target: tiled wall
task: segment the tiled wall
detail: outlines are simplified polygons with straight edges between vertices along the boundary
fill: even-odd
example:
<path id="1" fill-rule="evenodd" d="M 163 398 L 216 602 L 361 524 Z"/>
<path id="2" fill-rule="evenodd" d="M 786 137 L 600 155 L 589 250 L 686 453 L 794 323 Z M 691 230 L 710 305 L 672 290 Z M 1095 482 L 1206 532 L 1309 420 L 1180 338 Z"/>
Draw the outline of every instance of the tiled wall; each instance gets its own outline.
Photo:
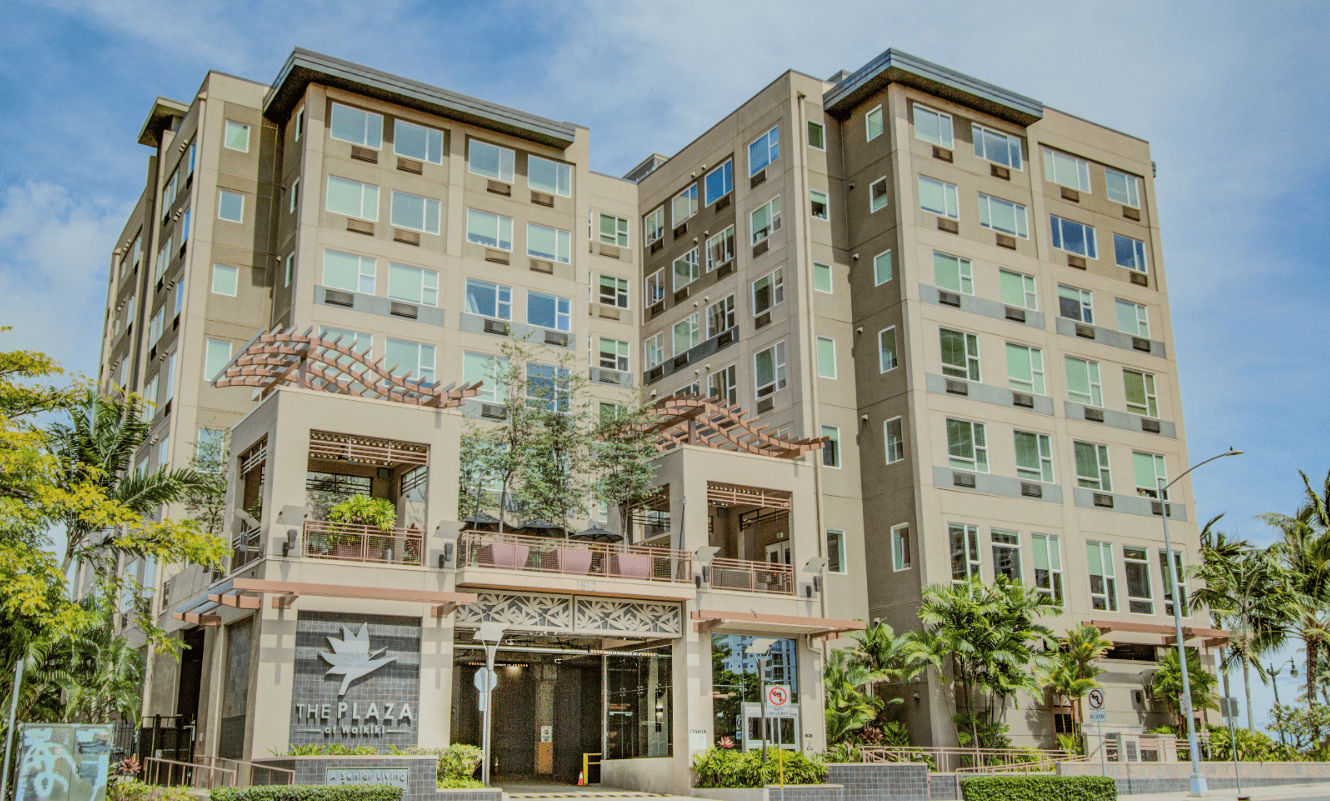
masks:
<path id="1" fill-rule="evenodd" d="M 843 801 L 929 801 L 930 776 L 927 765 L 920 763 L 908 764 L 832 764 L 828 766 L 827 782 L 841 785 Z"/>
<path id="2" fill-rule="evenodd" d="M 324 786 L 327 776 L 326 771 L 330 768 L 375 769 L 408 769 L 408 785 L 403 795 L 403 801 L 434 801 L 437 790 L 437 757 L 429 756 L 395 757 L 389 756 L 367 757 L 290 757 L 271 759 L 256 759 L 255 763 L 295 771 L 291 784 Z M 467 799 L 464 801 L 482 801 L 479 799 Z M 267 773 L 259 770 L 257 774 Z"/>

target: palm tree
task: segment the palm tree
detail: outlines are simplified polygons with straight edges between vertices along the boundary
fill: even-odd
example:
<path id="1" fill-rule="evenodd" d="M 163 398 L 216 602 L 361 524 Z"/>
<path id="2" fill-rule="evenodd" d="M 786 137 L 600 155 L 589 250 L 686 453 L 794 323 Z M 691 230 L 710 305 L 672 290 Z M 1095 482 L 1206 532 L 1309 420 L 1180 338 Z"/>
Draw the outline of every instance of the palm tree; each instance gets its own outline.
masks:
<path id="1" fill-rule="evenodd" d="M 1180 666 L 1177 650 L 1170 647 L 1166 652 L 1152 679 L 1153 695 L 1164 703 L 1173 714 L 1180 732 L 1186 727 L 1186 721 L 1181 710 L 1182 682 Z M 1213 691 L 1218 679 L 1213 674 L 1202 669 L 1196 649 L 1190 647 L 1187 651 L 1187 664 L 1193 710 L 1219 709 L 1217 699 Z"/>
<path id="2" fill-rule="evenodd" d="M 848 741 L 867 724 L 873 721 L 883 706 L 882 700 L 862 692 L 861 688 L 873 681 L 874 674 L 856 658 L 856 653 L 848 649 L 832 650 L 827 658 L 823 676 L 826 698 L 826 723 L 828 744 L 836 744 Z"/>
<path id="3" fill-rule="evenodd" d="M 1283 538 L 1271 548 L 1284 568 L 1289 579 L 1290 609 L 1285 619 L 1287 631 L 1303 641 L 1306 655 L 1306 698 L 1313 703 L 1317 697 L 1318 681 L 1323 650 L 1330 642 L 1330 472 L 1326 478 L 1324 487 L 1318 494 L 1306 473 L 1299 471 L 1304 483 L 1304 502 L 1294 516 L 1272 513 L 1262 515 L 1261 519 L 1280 530 Z"/>
<path id="4" fill-rule="evenodd" d="M 872 676 L 869 683 L 873 685 L 884 682 L 891 682 L 912 677 L 921 669 L 912 662 L 906 637 L 896 635 L 893 628 L 884 622 L 877 620 L 864 630 L 850 635 L 856 644 L 853 650 L 857 662 L 867 669 Z"/>
<path id="5" fill-rule="evenodd" d="M 1113 644 L 1095 627 L 1086 623 L 1069 629 L 1065 635 L 1053 641 L 1057 648 L 1052 668 L 1042 674 L 1042 683 L 1052 696 L 1053 702 L 1064 698 L 1073 711 L 1073 732 L 1079 736 L 1083 714 L 1082 705 L 1083 698 L 1094 688 L 1103 685 L 1095 678 L 1106 670 L 1097 664 Z"/>

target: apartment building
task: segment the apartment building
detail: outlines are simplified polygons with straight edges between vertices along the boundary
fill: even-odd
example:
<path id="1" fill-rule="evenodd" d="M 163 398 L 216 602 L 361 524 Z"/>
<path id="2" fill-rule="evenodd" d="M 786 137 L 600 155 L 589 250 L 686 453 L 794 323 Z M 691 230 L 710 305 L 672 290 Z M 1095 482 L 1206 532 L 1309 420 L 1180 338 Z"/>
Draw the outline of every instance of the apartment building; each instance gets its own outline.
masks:
<path id="1" fill-rule="evenodd" d="M 1148 144 L 895 50 L 826 81 L 789 70 L 674 156 L 651 155 L 621 180 L 590 170 L 587 130 L 298 49 L 270 85 L 210 73 L 190 103 L 157 99 L 139 140 L 152 149 L 146 187 L 112 261 L 100 381 L 155 397 L 157 432 L 139 464 L 185 464 L 198 442 L 229 432 L 227 536 L 235 553 L 222 575 L 150 565 L 125 565 L 155 588 L 160 620 L 193 646 L 183 661 L 153 660 L 144 711 L 189 721 L 196 753 L 250 759 L 306 742 L 434 746 L 477 739 L 475 627 L 490 620 L 508 624 L 495 725 L 499 773 L 573 776 L 584 752 L 605 753 L 605 780 L 640 789 L 682 791 L 688 758 L 722 737 L 762 747 L 761 706 L 748 690 L 757 648 L 767 647 L 768 681 L 790 687 L 794 709 L 766 728 L 770 746 L 823 748 L 820 675 L 824 647 L 871 618 L 914 629 L 923 586 L 1002 575 L 1032 583 L 1063 606 L 1055 628 L 1092 621 L 1115 642 L 1106 676 L 1111 725 L 1142 729 L 1164 720 L 1145 692 L 1174 602 L 1166 575 L 1196 561 L 1199 543 L 1188 482 L 1169 490 L 1174 554 L 1163 553 L 1159 483 L 1188 465 Z M 503 531 L 458 509 L 458 441 L 468 421 L 501 420 L 509 400 L 490 379 L 503 343 L 520 339 L 535 352 L 527 374 L 547 377 L 569 353 L 584 363 L 596 403 L 620 403 L 632 392 L 653 405 L 660 446 L 654 501 L 633 513 L 626 543 Z M 953 745 L 953 697 L 934 677 L 894 688 L 916 744 Z M 327 502 L 355 493 L 391 500 L 399 515 L 391 532 L 329 525 Z M 1067 712 L 1023 696 L 1005 715 L 1016 743 L 1050 745 Z M 348 648 L 388 652 L 392 662 L 351 682 L 327 655 Z M 1189 607 L 1189 642 L 1207 649 L 1223 636 Z M 619 529 L 617 515 L 592 502 L 586 525 Z"/>

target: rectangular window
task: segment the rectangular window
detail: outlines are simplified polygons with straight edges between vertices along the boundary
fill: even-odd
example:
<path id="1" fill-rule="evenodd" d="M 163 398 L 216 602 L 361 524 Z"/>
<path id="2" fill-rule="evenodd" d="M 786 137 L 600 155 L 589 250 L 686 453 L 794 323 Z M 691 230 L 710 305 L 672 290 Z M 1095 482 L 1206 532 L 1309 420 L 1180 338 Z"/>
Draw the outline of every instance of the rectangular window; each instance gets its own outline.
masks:
<path id="1" fill-rule="evenodd" d="M 821 436 L 826 439 L 822 451 L 824 467 L 841 468 L 841 457 L 839 444 L 839 427 L 823 425 L 821 429 Z"/>
<path id="2" fill-rule="evenodd" d="M 440 213 L 441 205 L 439 200 L 393 190 L 391 194 L 391 207 L 390 214 L 391 224 L 395 227 L 437 235 L 440 231 Z"/>
<path id="3" fill-rule="evenodd" d="M 329 175 L 327 183 L 327 198 L 326 207 L 327 211 L 370 221 L 377 221 L 377 215 L 379 196 L 379 187 Z"/>
<path id="4" fill-rule="evenodd" d="M 411 379 L 433 382 L 435 375 L 435 347 L 432 345 L 387 338 L 385 348 L 385 362 L 395 374 L 404 375 Z"/>
<path id="5" fill-rule="evenodd" d="M 978 382 L 981 381 L 980 360 L 977 335 L 940 327 L 941 358 L 943 374 L 949 377 Z"/>
<path id="6" fill-rule="evenodd" d="M 969 295 L 974 295 L 972 264 L 970 260 L 934 251 L 933 255 L 935 279 L 935 283 L 938 288 Z"/>
<path id="7" fill-rule="evenodd" d="M 887 206 L 889 201 L 888 186 L 888 182 L 886 177 L 881 177 L 870 184 L 869 192 L 870 198 L 870 213 L 875 212 Z"/>
<path id="8" fill-rule="evenodd" d="M 663 239 L 664 225 L 664 206 L 661 206 L 644 217 L 644 243 L 649 246 L 659 240 Z"/>
<path id="9" fill-rule="evenodd" d="M 673 198 L 671 204 L 671 222 L 673 226 L 677 227 L 697 213 L 698 209 L 698 186 L 694 183 Z"/>
<path id="10" fill-rule="evenodd" d="M 466 309 L 468 313 L 494 319 L 511 321 L 512 317 L 512 291 L 511 287 L 470 279 L 466 283 Z"/>
<path id="11" fill-rule="evenodd" d="M 294 254 L 290 254 L 286 257 L 285 264 L 284 280 L 283 287 L 290 287 L 293 276 L 295 256 Z"/>
<path id="12" fill-rule="evenodd" d="M 221 340 L 207 339 L 205 346 L 205 361 L 204 370 L 205 380 L 211 381 L 218 376 L 231 359 L 232 342 Z"/>
<path id="13" fill-rule="evenodd" d="M 191 209 L 185 208 L 181 216 L 181 220 L 179 228 L 180 234 L 180 244 L 182 248 L 188 239 L 190 231 L 191 215 Z"/>
<path id="14" fill-rule="evenodd" d="M 1163 614 L 1174 615 L 1174 588 L 1176 587 L 1181 603 L 1181 616 L 1190 617 L 1188 605 L 1188 597 L 1186 581 L 1186 570 L 1183 551 L 1172 551 L 1173 560 L 1172 571 L 1170 571 L 1168 552 L 1160 549 L 1158 553 L 1161 574 L 1163 578 L 1165 609 Z"/>
<path id="15" fill-rule="evenodd" d="M 437 164 L 442 164 L 442 151 L 443 135 L 441 131 L 402 120 L 397 118 L 394 122 L 394 154 L 411 159 Z"/>
<path id="16" fill-rule="evenodd" d="M 1106 167 L 1105 171 L 1106 191 L 1107 196 L 1111 200 L 1133 208 L 1139 208 L 1140 204 L 1139 199 L 1138 178 Z"/>
<path id="17" fill-rule="evenodd" d="M 1097 247 L 1095 229 L 1091 226 L 1062 218 L 1055 215 L 1050 215 L 1052 235 L 1052 243 L 1054 247 L 1068 252 L 1088 258 L 1097 258 Z"/>
<path id="18" fill-rule="evenodd" d="M 1012 343 L 1006 343 L 1006 353 L 1010 389 L 1042 395 L 1046 394 L 1043 358 L 1040 349 Z"/>
<path id="19" fill-rule="evenodd" d="M 186 169 L 185 173 L 186 179 L 192 176 L 195 169 L 197 144 L 196 142 L 191 141 L 188 150 L 186 160 Z"/>
<path id="20" fill-rule="evenodd" d="M 1031 310 L 1037 310 L 1037 289 L 1035 277 L 1006 270 L 999 270 L 1001 302 L 1008 305 Z"/>
<path id="21" fill-rule="evenodd" d="M 530 256 L 566 264 L 571 264 L 571 232 L 528 222 L 527 227 L 527 251 Z"/>
<path id="22" fill-rule="evenodd" d="M 735 227 L 731 224 L 722 232 L 707 239 L 706 244 L 706 271 L 710 272 L 723 265 L 733 260 L 735 251 Z"/>
<path id="23" fill-rule="evenodd" d="M 750 144 L 748 148 L 748 155 L 750 171 L 750 176 L 754 175 L 779 158 L 779 135 L 778 125 Z"/>
<path id="24" fill-rule="evenodd" d="M 893 271 L 892 252 L 889 250 L 875 255 L 873 263 L 874 269 L 875 285 L 879 286 L 888 281 L 892 280 L 894 274 Z"/>
<path id="25" fill-rule="evenodd" d="M 1133 336 L 1148 339 L 1150 335 L 1149 318 L 1147 307 L 1133 302 L 1121 299 L 1115 299 L 1115 305 L 1118 331 Z"/>
<path id="26" fill-rule="evenodd" d="M 1065 360 L 1069 400 L 1095 407 L 1102 407 L 1103 403 L 1100 367 L 1098 362 L 1067 356 Z"/>
<path id="27" fill-rule="evenodd" d="M 737 380 L 737 369 L 735 365 L 730 365 L 708 376 L 708 396 L 734 404 L 738 403 Z"/>
<path id="28" fill-rule="evenodd" d="M 1138 614 L 1154 614 L 1150 576 L 1150 564 L 1147 550 L 1143 548 L 1123 546 L 1123 552 L 1129 611 Z"/>
<path id="29" fill-rule="evenodd" d="M 980 158 L 1018 170 L 1022 170 L 1022 154 L 1021 141 L 1017 138 L 974 123 L 972 127 L 975 155 Z"/>
<path id="30" fill-rule="evenodd" d="M 663 268 L 649 275 L 644 285 L 645 289 L 645 305 L 651 306 L 659 302 L 663 301 L 665 293 L 664 272 Z"/>
<path id="31" fill-rule="evenodd" d="M 533 155 L 529 155 L 527 160 L 528 164 L 528 184 L 530 189 L 564 197 L 571 197 L 571 165 L 546 159 Z"/>
<path id="32" fill-rule="evenodd" d="M 157 463 L 159 467 L 166 466 L 169 464 L 170 454 L 170 438 L 169 433 L 163 435 L 157 446 Z"/>
<path id="33" fill-rule="evenodd" d="M 176 361 L 176 352 L 172 351 L 167 357 L 161 371 L 161 375 L 163 379 L 165 394 L 165 401 L 169 401 L 173 398 L 175 365 Z"/>
<path id="34" fill-rule="evenodd" d="M 751 244 L 755 245 L 766 239 L 773 233 L 780 229 L 781 221 L 781 203 L 779 197 L 775 197 L 752 212 L 750 216 Z"/>
<path id="35" fill-rule="evenodd" d="M 1127 412 L 1148 417 L 1158 417 L 1158 404 L 1155 380 L 1155 376 L 1151 374 L 1123 369 Z"/>
<path id="36" fill-rule="evenodd" d="M 299 142 L 303 134 L 305 119 L 305 110 L 303 106 L 294 114 L 294 141 Z"/>
<path id="37" fill-rule="evenodd" d="M 732 294 L 710 305 L 707 309 L 706 339 L 710 339 L 718 336 L 723 332 L 734 328 L 736 323 L 734 294 Z"/>
<path id="38" fill-rule="evenodd" d="M 700 343 L 700 315 L 695 313 L 675 323 L 672 329 L 672 353 L 676 356 L 683 354 Z"/>
<path id="39" fill-rule="evenodd" d="M 754 355 L 755 397 L 760 399 L 786 387 L 785 343 L 782 341 Z"/>
<path id="40" fill-rule="evenodd" d="M 888 465 L 904 460 L 904 442 L 902 417 L 896 417 L 884 422 L 885 460 Z"/>
<path id="41" fill-rule="evenodd" d="M 899 571 L 909 569 L 911 565 L 910 532 L 908 524 L 901 524 L 892 527 L 890 531 L 891 537 L 893 571 Z"/>
<path id="42" fill-rule="evenodd" d="M 1064 594 L 1060 545 L 1060 538 L 1054 535 L 1032 534 L 1031 539 L 1034 574 L 1034 585 L 1038 593 L 1052 600 L 1059 606 L 1063 605 Z"/>
<path id="43" fill-rule="evenodd" d="M 699 249 L 694 247 L 673 261 L 673 288 L 676 292 L 697 280 L 700 275 Z"/>
<path id="44" fill-rule="evenodd" d="M 985 425 L 981 423 L 948 418 L 946 422 L 949 453 L 949 465 L 954 468 L 983 472 L 988 472 Z"/>
<path id="45" fill-rule="evenodd" d="M 929 178 L 921 175 L 918 181 L 918 189 L 921 209 L 952 219 L 959 219 L 958 191 L 955 185 Z"/>
<path id="46" fill-rule="evenodd" d="M 1046 180 L 1080 191 L 1087 192 L 1091 191 L 1089 164 L 1084 160 L 1056 151 L 1045 148 L 1043 152 L 1044 170 Z"/>
<path id="47" fill-rule="evenodd" d="M 376 260 L 370 257 L 325 250 L 322 282 L 323 286 L 350 292 L 357 292 L 370 295 L 375 294 L 376 272 Z"/>
<path id="48" fill-rule="evenodd" d="M 161 336 L 164 326 L 165 307 L 161 307 L 153 316 L 150 322 L 148 343 L 155 345 Z"/>
<path id="49" fill-rule="evenodd" d="M 297 176 L 292 182 L 289 194 L 289 206 L 288 211 L 293 214 L 297 211 L 299 203 L 299 192 L 300 180 Z"/>
<path id="50" fill-rule="evenodd" d="M 512 218 L 474 209 L 467 209 L 467 238 L 469 242 L 491 248 L 507 251 L 512 251 Z"/>
<path id="51" fill-rule="evenodd" d="M 605 274 L 601 274 L 599 280 L 599 302 L 603 305 L 627 309 L 629 305 L 629 279 Z"/>
<path id="52" fill-rule="evenodd" d="M 199 472 L 218 473 L 223 472 L 226 458 L 227 431 L 223 429 L 217 429 L 199 428 L 195 448 L 195 458 L 208 466 L 196 468 Z"/>
<path id="53" fill-rule="evenodd" d="M 829 203 L 827 193 L 817 190 L 810 190 L 810 212 L 812 217 L 816 219 L 825 220 L 829 220 Z"/>
<path id="54" fill-rule="evenodd" d="M 1076 441 L 1074 448 L 1078 485 L 1084 488 L 1108 492 L 1112 492 L 1111 475 L 1108 449 L 1104 445 Z"/>
<path id="55" fill-rule="evenodd" d="M 828 529 L 826 533 L 827 551 L 828 562 L 827 569 L 830 573 L 842 574 L 846 573 L 847 564 L 845 556 L 845 531 Z"/>
<path id="56" fill-rule="evenodd" d="M 144 404 L 141 410 L 140 420 L 149 421 L 155 416 L 158 398 L 158 376 L 153 376 L 153 378 L 147 381 L 141 394 Z"/>
<path id="57" fill-rule="evenodd" d="M 915 134 L 916 138 L 943 148 L 954 149 L 953 124 L 951 115 L 928 108 L 914 103 L 914 112 Z"/>
<path id="58" fill-rule="evenodd" d="M 1147 273 L 1145 250 L 1145 242 L 1114 233 L 1115 260 L 1117 265 L 1136 272 Z"/>
<path id="59" fill-rule="evenodd" d="M 834 339 L 823 337 L 817 337 L 817 369 L 819 377 L 834 379 L 837 377 L 836 350 Z"/>
<path id="60" fill-rule="evenodd" d="M 1022 238 L 1028 238 L 1028 225 L 1027 210 L 1025 206 L 998 198 L 979 193 L 979 212 L 981 227 L 987 228 Z"/>
<path id="61" fill-rule="evenodd" d="M 629 371 L 629 343 L 604 337 L 599 337 L 599 367 L 606 369 L 624 371 Z"/>
<path id="62" fill-rule="evenodd" d="M 1093 610 L 1118 612 L 1116 589 L 1115 569 L 1111 543 L 1087 542 L 1089 587 Z"/>
<path id="63" fill-rule="evenodd" d="M 825 129 L 823 124 L 809 120 L 807 123 L 807 138 L 809 147 L 819 150 L 825 150 Z"/>
<path id="64" fill-rule="evenodd" d="M 483 400 L 495 403 L 505 403 L 507 399 L 507 386 L 503 377 L 508 365 L 508 360 L 493 355 L 464 352 L 463 366 L 464 370 L 463 381 L 467 383 L 483 382 L 478 397 Z"/>
<path id="65" fill-rule="evenodd" d="M 598 213 L 599 225 L 599 241 L 603 243 L 628 248 L 629 240 L 628 220 L 610 214 Z"/>
<path id="66" fill-rule="evenodd" d="M 952 583 L 958 585 L 964 585 L 971 579 L 982 580 L 982 573 L 979 546 L 978 527 L 973 525 L 953 524 L 948 526 L 952 567 Z"/>
<path id="67" fill-rule="evenodd" d="M 225 120 L 223 146 L 228 149 L 244 152 L 249 151 L 250 125 L 230 120 Z"/>
<path id="68" fill-rule="evenodd" d="M 1051 439 L 1048 434 L 1020 431 L 1014 431 L 1017 476 L 1021 478 L 1044 483 L 1054 483 L 1053 459 L 1051 449 Z"/>
<path id="69" fill-rule="evenodd" d="M 1015 582 L 1022 580 L 1022 574 L 1020 554 L 1020 541 L 1018 532 L 996 529 L 991 529 L 991 535 L 995 577 L 1004 576 L 1010 581 Z"/>
<path id="70" fill-rule="evenodd" d="M 813 269 L 814 287 L 815 291 L 823 292 L 828 294 L 833 293 L 833 286 L 832 269 L 830 265 L 819 263 L 813 263 Z"/>
<path id="71" fill-rule="evenodd" d="M 469 141 L 468 168 L 471 173 L 505 183 L 513 183 L 515 154 L 513 150 L 473 139 Z"/>
<path id="72" fill-rule="evenodd" d="M 388 298 L 417 304 L 438 307 L 438 272 L 399 264 L 389 263 Z"/>
<path id="73" fill-rule="evenodd" d="M 170 178 L 166 181 L 163 187 L 160 205 L 162 209 L 162 217 L 164 222 L 169 218 L 171 209 L 177 196 L 178 177 L 178 173 L 173 173 Z"/>
<path id="74" fill-rule="evenodd" d="M 159 250 L 155 264 L 154 272 L 156 280 L 161 280 L 170 265 L 172 253 L 171 240 L 169 236 Z"/>
<path id="75" fill-rule="evenodd" d="M 330 134 L 332 138 L 378 150 L 382 143 L 382 125 L 383 119 L 381 115 L 339 104 L 333 102 L 331 111 Z"/>
<path id="76" fill-rule="evenodd" d="M 866 140 L 871 141 L 881 135 L 884 131 L 883 107 L 879 106 L 867 112 L 865 116 L 865 124 Z"/>
<path id="77" fill-rule="evenodd" d="M 1059 284 L 1058 291 L 1060 316 L 1079 322 L 1093 325 L 1094 321 L 1092 293 L 1088 290 L 1080 289 Z"/>
<path id="78" fill-rule="evenodd" d="M 644 341 L 644 361 L 646 369 L 651 369 L 661 364 L 664 359 L 664 351 L 662 341 L 663 335 L 658 333 Z"/>
<path id="79" fill-rule="evenodd" d="M 211 293 L 235 297 L 237 293 L 238 283 L 238 268 L 231 266 L 214 263 L 213 268 Z"/>
<path id="80" fill-rule="evenodd" d="M 529 291 L 527 298 L 527 323 L 531 325 L 563 332 L 571 332 L 571 299 Z"/>
<path id="81" fill-rule="evenodd" d="M 182 274 L 181 278 L 177 283 L 174 293 L 174 309 L 173 316 L 178 317 L 182 311 L 185 294 L 185 280 Z"/>
<path id="82" fill-rule="evenodd" d="M 558 367 L 529 362 L 526 367 L 527 377 L 527 398 L 538 406 L 549 411 L 567 412 L 571 403 L 570 388 L 568 384 L 569 370 Z"/>
<path id="83" fill-rule="evenodd" d="M 1134 475 L 1138 496 L 1159 499 L 1161 488 L 1167 485 L 1167 471 L 1164 455 L 1139 452 L 1133 452 L 1133 463 Z"/>
<path id="84" fill-rule="evenodd" d="M 757 316 L 783 301 L 783 266 L 758 279 L 752 284 L 753 306 L 753 315 Z"/>
<path id="85" fill-rule="evenodd" d="M 733 191 L 733 166 L 732 159 L 727 161 L 707 174 L 704 179 L 705 199 L 705 204 L 709 206 Z"/>
<path id="86" fill-rule="evenodd" d="M 239 223 L 243 222 L 245 199 L 243 194 L 224 190 L 219 190 L 218 205 L 218 219 Z"/>
<path id="87" fill-rule="evenodd" d="M 898 358 L 896 328 L 892 326 L 879 332 L 878 338 L 879 350 L 879 365 L 880 373 L 884 373 L 894 369 L 898 366 Z"/>

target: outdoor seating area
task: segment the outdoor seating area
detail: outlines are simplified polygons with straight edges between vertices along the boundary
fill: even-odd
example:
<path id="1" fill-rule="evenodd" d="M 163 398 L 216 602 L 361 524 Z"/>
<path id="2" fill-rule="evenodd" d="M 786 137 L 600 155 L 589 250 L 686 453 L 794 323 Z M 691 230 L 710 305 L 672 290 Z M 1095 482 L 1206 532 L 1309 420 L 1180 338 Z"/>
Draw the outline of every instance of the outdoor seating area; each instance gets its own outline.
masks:
<path id="1" fill-rule="evenodd" d="M 686 583 L 693 580 L 692 556 L 690 552 L 658 547 L 599 542 L 589 538 L 482 532 L 464 531 L 459 539 L 459 567 L 481 567 L 552 573 Z"/>

